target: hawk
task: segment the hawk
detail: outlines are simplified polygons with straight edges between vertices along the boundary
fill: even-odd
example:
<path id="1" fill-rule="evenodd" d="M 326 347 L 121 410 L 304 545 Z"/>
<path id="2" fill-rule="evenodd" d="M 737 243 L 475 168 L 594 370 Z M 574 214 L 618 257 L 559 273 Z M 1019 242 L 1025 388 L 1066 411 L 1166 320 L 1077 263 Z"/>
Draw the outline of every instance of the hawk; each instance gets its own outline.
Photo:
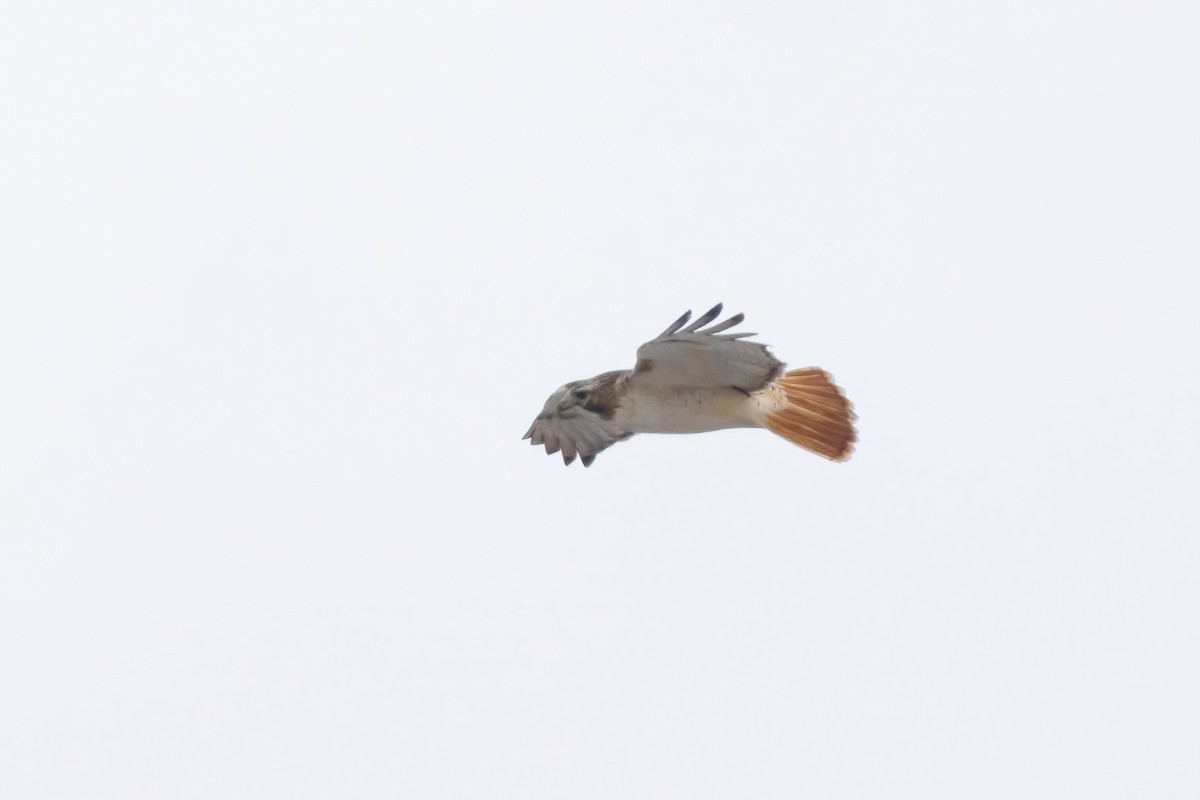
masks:
<path id="1" fill-rule="evenodd" d="M 657 337 L 638 348 L 635 368 L 608 372 L 561 386 L 549 398 L 524 437 L 552 454 L 560 451 L 567 466 L 578 457 L 587 468 L 599 452 L 637 433 L 695 433 L 732 428 L 764 428 L 801 447 L 836 462 L 850 458 L 856 438 L 853 407 L 826 371 L 813 367 L 784 371 L 786 366 L 759 343 L 742 341 L 754 333 L 723 333 L 745 320 L 741 313 L 708 327 L 722 312 L 720 303 L 688 325 L 692 312 L 686 312 Z"/>

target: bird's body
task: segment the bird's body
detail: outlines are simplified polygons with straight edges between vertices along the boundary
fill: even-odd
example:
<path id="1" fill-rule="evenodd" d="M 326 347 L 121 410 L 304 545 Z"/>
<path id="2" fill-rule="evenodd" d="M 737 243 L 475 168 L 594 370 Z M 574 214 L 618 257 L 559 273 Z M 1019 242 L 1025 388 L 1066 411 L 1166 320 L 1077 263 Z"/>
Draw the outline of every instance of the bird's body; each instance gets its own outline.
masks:
<path id="1" fill-rule="evenodd" d="M 784 373 L 784 366 L 763 344 L 741 341 L 753 333 L 721 334 L 743 320 L 741 313 L 701 331 L 721 313 L 720 303 L 686 328 L 689 311 L 655 339 L 638 348 L 638 361 L 633 370 L 607 372 L 593 378 L 566 384 L 551 395 L 526 435 L 535 445 L 544 444 L 548 453 L 562 451 L 565 464 L 570 464 L 578 454 L 586 467 L 601 450 L 636 433 L 697 433 L 724 429 L 765 427 L 801 446 L 838 461 L 849 457 L 856 437 L 851 406 L 823 369 L 809 368 Z"/>
<path id="2" fill-rule="evenodd" d="M 648 389 L 631 380 L 632 372 L 616 373 L 614 391 L 621 399 L 612 416 L 613 423 L 632 433 L 701 433 L 735 427 L 758 427 L 751 417 L 747 394 L 734 389 L 673 386 Z"/>

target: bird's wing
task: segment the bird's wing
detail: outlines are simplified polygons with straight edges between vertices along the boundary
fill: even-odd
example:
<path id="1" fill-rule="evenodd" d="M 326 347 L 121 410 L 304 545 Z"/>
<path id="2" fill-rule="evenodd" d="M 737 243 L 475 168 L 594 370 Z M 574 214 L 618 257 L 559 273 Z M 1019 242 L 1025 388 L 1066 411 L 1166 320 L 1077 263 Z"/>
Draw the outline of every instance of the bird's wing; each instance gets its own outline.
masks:
<path id="1" fill-rule="evenodd" d="M 692 314 L 688 311 L 657 337 L 638 348 L 636 366 L 629 379 L 632 387 L 685 387 L 708 388 L 731 387 L 747 392 L 761 389 L 780 374 L 784 365 L 769 352 L 766 345 L 741 340 L 754 333 L 721 333 L 742 322 L 745 316 L 740 313 L 707 328 L 721 313 L 722 304 L 718 304 L 685 328 Z"/>
<path id="2" fill-rule="evenodd" d="M 597 412 L 577 406 L 565 410 L 544 412 L 536 418 L 523 438 L 530 439 L 533 445 L 544 444 L 547 454 L 553 454 L 561 450 L 564 464 L 570 465 L 578 455 L 585 467 L 590 466 L 597 454 L 610 446 L 631 436 L 632 432 L 624 430 Z"/>

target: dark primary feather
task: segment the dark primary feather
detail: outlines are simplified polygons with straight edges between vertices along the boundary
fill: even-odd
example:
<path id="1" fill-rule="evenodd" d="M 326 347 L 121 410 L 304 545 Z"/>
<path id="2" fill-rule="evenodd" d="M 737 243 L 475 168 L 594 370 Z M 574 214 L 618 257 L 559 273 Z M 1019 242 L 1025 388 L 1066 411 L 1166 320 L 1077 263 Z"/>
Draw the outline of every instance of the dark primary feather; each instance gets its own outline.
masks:
<path id="1" fill-rule="evenodd" d="M 723 322 L 709 328 L 701 333 L 711 335 L 721 332 L 737 325 L 744 321 L 745 317 L 744 313 L 738 313 Z M 734 335 L 739 338 L 754 335 L 750 333 L 743 333 Z"/>
<path id="2" fill-rule="evenodd" d="M 665 338 L 677 332 L 690 319 L 692 311 L 688 310 L 679 318 L 660 334 L 657 338 Z"/>
<path id="3" fill-rule="evenodd" d="M 695 333 L 700 328 L 712 321 L 718 316 L 723 308 L 723 304 L 719 303 L 704 314 L 699 317 L 683 330 L 687 333 Z"/>

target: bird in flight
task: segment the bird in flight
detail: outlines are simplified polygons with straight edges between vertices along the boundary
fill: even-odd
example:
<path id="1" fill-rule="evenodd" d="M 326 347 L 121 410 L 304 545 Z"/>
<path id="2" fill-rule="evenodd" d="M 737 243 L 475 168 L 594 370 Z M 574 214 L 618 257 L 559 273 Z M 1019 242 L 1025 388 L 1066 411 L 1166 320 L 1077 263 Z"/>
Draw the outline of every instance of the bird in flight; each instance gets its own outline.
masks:
<path id="1" fill-rule="evenodd" d="M 552 454 L 560 451 L 567 466 L 578 456 L 586 468 L 602 450 L 637 433 L 696 433 L 732 428 L 764 428 L 801 447 L 837 462 L 850 458 L 856 438 L 853 407 L 826 371 L 813 367 L 789 370 L 760 343 L 743 341 L 754 333 L 723 333 L 745 320 L 741 313 L 708 327 L 723 311 L 720 303 L 688 325 L 692 312 L 686 312 L 657 337 L 638 348 L 635 368 L 609 372 L 560 386 L 549 398 L 524 437 Z"/>

